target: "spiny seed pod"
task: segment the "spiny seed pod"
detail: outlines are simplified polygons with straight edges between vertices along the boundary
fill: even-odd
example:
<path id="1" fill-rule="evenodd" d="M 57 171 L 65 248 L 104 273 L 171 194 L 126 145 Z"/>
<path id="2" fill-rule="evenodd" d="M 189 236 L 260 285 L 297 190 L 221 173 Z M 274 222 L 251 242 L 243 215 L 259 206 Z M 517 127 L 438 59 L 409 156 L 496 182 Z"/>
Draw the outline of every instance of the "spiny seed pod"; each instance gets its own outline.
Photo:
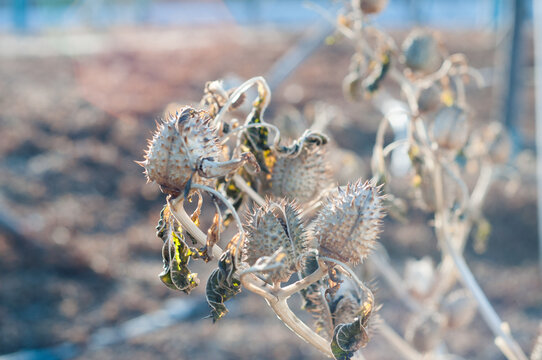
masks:
<path id="1" fill-rule="evenodd" d="M 434 141 L 438 144 L 439 148 L 457 151 L 461 149 L 466 143 L 468 136 L 468 126 L 466 113 L 463 109 L 455 105 L 442 108 L 436 115 L 431 130 L 431 134 Z"/>
<path id="2" fill-rule="evenodd" d="M 336 259 L 351 264 L 360 263 L 369 253 L 374 246 L 380 232 L 381 219 L 384 215 L 382 203 L 382 197 L 379 193 L 381 187 L 369 182 L 362 183 L 360 179 L 357 182 L 338 189 L 338 193 L 332 195 L 327 198 L 312 225 L 312 234 L 319 246 L 319 251 L 321 255 Z"/>
<path id="3" fill-rule="evenodd" d="M 413 30 L 407 37 L 403 43 L 402 48 L 406 66 L 415 71 L 418 71 L 424 73 L 429 73 L 438 69 L 442 60 L 436 40 L 430 32 L 417 29 L 419 30 Z"/>
<path id="4" fill-rule="evenodd" d="M 419 317 L 413 318 L 407 326 L 405 333 L 405 339 L 413 345 L 415 349 L 423 353 L 434 350 L 441 340 L 443 335 L 444 325 L 444 318 L 440 315 L 435 314 L 431 315 L 423 315 Z"/>
<path id="5" fill-rule="evenodd" d="M 211 123 L 211 119 L 205 111 L 194 109 L 187 106 L 178 110 L 176 114 L 157 126 L 158 128 L 149 144 L 149 148 L 146 152 L 144 161 L 137 163 L 145 168 L 145 173 L 148 180 L 156 182 L 164 193 L 177 195 L 183 191 L 191 179 L 193 183 L 201 182 L 202 178 L 207 178 L 223 176 L 243 165 L 247 161 L 253 162 L 253 158 L 247 153 L 242 155 L 240 159 L 220 163 L 216 162 L 221 154 L 215 127 Z"/>
<path id="6" fill-rule="evenodd" d="M 420 113 L 424 113 L 432 111 L 436 109 L 441 103 L 440 99 L 441 93 L 436 85 L 431 85 L 427 87 L 422 89 L 421 90 L 418 96 L 418 109 Z"/>
<path id="7" fill-rule="evenodd" d="M 387 5 L 388 4 L 388 0 L 353 0 L 353 6 L 359 8 L 361 8 L 362 12 L 366 14 L 373 14 L 381 12 Z"/>
<path id="8" fill-rule="evenodd" d="M 298 270 L 298 261 L 301 257 L 308 249 L 308 243 L 305 229 L 300 216 L 298 206 L 294 203 L 283 200 L 278 203 L 272 202 L 268 198 L 264 205 L 255 209 L 254 213 L 248 216 L 245 228 L 246 232 L 246 237 L 243 249 L 243 261 L 253 266 L 260 257 L 270 257 L 282 247 L 285 256 L 280 260 L 285 265 L 269 272 L 271 283 L 288 281 L 292 273 Z"/>
<path id="9" fill-rule="evenodd" d="M 447 295 L 441 306 L 441 311 L 447 318 L 447 326 L 450 328 L 459 328 L 468 325 L 473 319 L 476 313 L 477 308 L 477 304 L 473 298 L 472 298 L 465 289 L 455 291 Z"/>
<path id="10" fill-rule="evenodd" d="M 322 146 L 308 144 L 304 146 L 300 154 L 295 157 L 279 157 L 274 166 L 271 179 L 271 190 L 272 194 L 278 197 L 283 197 L 296 200 L 301 203 L 305 203 L 318 197 L 319 193 L 330 185 L 332 181 L 329 169 L 326 165 L 325 157 L 326 151 Z"/>

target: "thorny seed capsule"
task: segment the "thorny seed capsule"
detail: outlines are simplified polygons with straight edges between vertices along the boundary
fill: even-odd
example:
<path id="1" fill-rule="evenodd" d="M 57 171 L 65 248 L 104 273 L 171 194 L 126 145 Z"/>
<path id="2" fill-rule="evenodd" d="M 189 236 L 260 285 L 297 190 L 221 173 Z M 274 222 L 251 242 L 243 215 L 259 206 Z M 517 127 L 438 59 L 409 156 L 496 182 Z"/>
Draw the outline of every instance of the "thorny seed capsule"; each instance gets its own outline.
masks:
<path id="1" fill-rule="evenodd" d="M 468 126 L 466 113 L 463 109 L 454 105 L 452 106 L 442 108 L 436 115 L 431 130 L 432 139 L 437 143 L 440 148 L 457 151 L 465 145 L 468 137 Z"/>
<path id="2" fill-rule="evenodd" d="M 183 107 L 173 116 L 159 124 L 146 152 L 144 161 L 138 163 L 145 168 L 145 173 L 148 180 L 156 182 L 164 193 L 176 195 L 182 192 L 191 179 L 195 183 L 202 182 L 204 178 L 223 176 L 243 165 L 247 161 L 253 162 L 253 157 L 243 153 L 240 159 L 220 163 L 216 162 L 221 154 L 215 127 L 211 124 L 211 118 L 204 110 L 197 110 L 190 107 Z"/>
<path id="3" fill-rule="evenodd" d="M 353 0 L 353 6 L 360 8 L 365 14 L 373 14 L 381 12 L 387 5 L 388 4 L 388 0 Z"/>
<path id="4" fill-rule="evenodd" d="M 324 160 L 326 152 L 322 146 L 312 145 L 309 144 L 304 146 L 300 154 L 295 157 L 279 157 L 274 166 L 271 181 L 271 190 L 272 194 L 278 197 L 283 197 L 296 200 L 301 203 L 305 203 L 318 197 L 322 190 L 326 189 L 332 183 L 332 178 Z"/>
<path id="5" fill-rule="evenodd" d="M 270 257 L 282 247 L 284 256 L 280 261 L 285 265 L 269 272 L 271 282 L 275 283 L 287 281 L 290 277 L 298 268 L 298 263 L 302 256 L 308 249 L 308 243 L 305 229 L 299 214 L 299 209 L 295 203 L 284 200 L 276 203 L 268 199 L 264 205 L 255 209 L 254 213 L 250 214 L 247 219 L 247 225 L 245 226 L 246 234 L 243 250 L 243 261 L 253 266 L 260 257 Z"/>
<path id="6" fill-rule="evenodd" d="M 321 255 L 352 264 L 360 263 L 369 253 L 376 241 L 381 230 L 381 219 L 385 216 L 382 203 L 383 198 L 379 193 L 381 187 L 369 182 L 362 183 L 360 179 L 357 182 L 338 189 L 338 193 L 329 196 L 325 201 L 316 218 L 311 225 L 312 234 L 319 246 L 319 251 Z"/>
<path id="7" fill-rule="evenodd" d="M 407 37 L 403 43 L 402 48 L 406 66 L 415 71 L 419 71 L 423 73 L 429 73 L 438 69 L 442 60 L 436 40 L 430 32 L 418 29 L 412 31 Z"/>

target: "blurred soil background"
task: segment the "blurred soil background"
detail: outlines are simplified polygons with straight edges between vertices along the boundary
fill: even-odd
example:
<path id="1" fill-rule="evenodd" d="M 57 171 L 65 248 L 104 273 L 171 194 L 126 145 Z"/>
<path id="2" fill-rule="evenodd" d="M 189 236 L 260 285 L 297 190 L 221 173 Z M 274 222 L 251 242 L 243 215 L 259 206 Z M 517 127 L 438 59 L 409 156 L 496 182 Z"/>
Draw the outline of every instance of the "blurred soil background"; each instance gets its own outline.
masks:
<path id="1" fill-rule="evenodd" d="M 217 324 L 203 318 L 208 314 L 203 293 L 205 281 L 214 265 L 191 264 L 203 282 L 190 296 L 167 289 L 157 277 L 162 268 L 161 243 L 154 232 L 165 197 L 154 184 L 146 184 L 141 168 L 133 160 L 141 160 L 146 143 L 168 103 L 197 105 L 206 81 L 225 77 L 243 79 L 266 74 L 274 62 L 301 38 L 301 32 L 224 25 L 165 28 L 121 28 L 108 31 L 106 47 L 78 54 L 56 55 L 51 47 L 103 43 L 105 35 L 101 32 L 19 37 L 2 34 L 0 38 L 3 47 L 0 68 L 0 218 L 0 354 L 72 343 L 76 349 L 69 357 L 88 359 L 313 359 L 323 358 L 290 332 L 267 307 L 263 299 L 245 291 L 227 304 L 231 312 Z M 509 324 L 523 349 L 530 353 L 542 314 L 542 286 L 537 267 L 536 190 L 532 170 L 521 175 L 523 181 L 514 195 L 503 192 L 504 182 L 496 184 L 487 200 L 486 214 L 493 227 L 487 251 L 478 255 L 468 246 L 467 261 L 497 311 Z M 358 153 L 365 162 L 360 167 L 360 176 L 369 177 L 369 160 L 380 115 L 369 102 L 353 104 L 344 100 L 340 87 L 353 50 L 348 43 L 339 41 L 336 45 L 322 46 L 274 92 L 267 119 L 271 120 L 285 108 L 293 106 L 300 111 L 313 101 L 322 100 L 344 111 L 344 120 L 330 125 L 331 136 L 340 146 Z M 408 257 L 437 256 L 439 251 L 425 215 L 414 210 L 413 222 L 404 225 L 387 218 L 382 239 L 399 273 Z M 90 349 L 85 346 L 101 330 L 161 309 L 182 297 L 192 313 L 186 321 L 120 343 Z M 490 332 L 478 314 L 474 322 L 467 328 L 452 332 L 446 339 L 451 351 L 470 359 L 501 359 Z M 494 67 L 494 34 L 478 31 L 449 31 L 439 32 L 451 52 L 465 52 L 474 67 Z M 385 304 L 379 313 L 402 334 L 406 326 L 405 309 L 382 281 L 377 281 L 377 302 Z M 470 86 L 469 101 L 478 115 L 475 121 L 488 122 L 501 109 L 492 86 L 477 92 Z M 522 97 L 521 131 L 528 145 L 534 143 L 534 97 L 531 76 L 526 76 Z M 376 332 L 364 353 L 367 359 L 395 359 L 400 358 Z M 531 44 L 529 40 L 525 65 L 532 67 Z M 407 35 L 405 31 L 392 33 L 400 41 Z M 292 300 L 292 308 L 298 308 L 298 298 Z"/>

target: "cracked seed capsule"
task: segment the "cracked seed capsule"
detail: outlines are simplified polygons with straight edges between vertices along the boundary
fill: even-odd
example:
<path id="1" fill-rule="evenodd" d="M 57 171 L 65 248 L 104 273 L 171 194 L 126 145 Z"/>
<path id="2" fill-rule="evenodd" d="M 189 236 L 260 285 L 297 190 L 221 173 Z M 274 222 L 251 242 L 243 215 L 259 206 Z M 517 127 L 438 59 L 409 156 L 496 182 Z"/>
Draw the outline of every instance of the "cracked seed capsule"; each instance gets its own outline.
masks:
<path id="1" fill-rule="evenodd" d="M 246 234 L 243 250 L 243 261 L 253 266 L 261 257 L 270 257 L 282 247 L 282 255 L 278 255 L 284 266 L 277 268 L 265 273 L 269 274 L 271 283 L 287 281 L 294 272 L 298 270 L 298 262 L 303 254 L 308 250 L 308 243 L 305 229 L 299 214 L 299 209 L 295 203 L 284 200 L 277 203 L 267 199 L 265 205 L 255 209 L 254 213 L 250 214 L 247 219 L 247 225 L 245 226 Z"/>
<path id="2" fill-rule="evenodd" d="M 291 158 L 287 157 L 279 157 L 274 166 L 271 181 L 271 190 L 272 194 L 278 197 L 283 197 L 296 200 L 301 203 L 305 203 L 318 197 L 322 190 L 326 189 L 330 185 L 332 181 L 329 171 L 324 160 L 325 156 L 325 151 L 322 146 L 310 145 L 304 147 L 300 154 L 296 157 Z"/>
<path id="3" fill-rule="evenodd" d="M 319 251 L 321 255 L 352 264 L 360 263 L 371 251 L 381 231 L 381 220 L 385 215 L 382 203 L 383 197 L 379 193 L 381 187 L 369 182 L 362 183 L 359 179 L 356 183 L 338 189 L 338 193 L 331 195 L 327 198 L 312 225 L 312 233 L 319 246 Z"/>

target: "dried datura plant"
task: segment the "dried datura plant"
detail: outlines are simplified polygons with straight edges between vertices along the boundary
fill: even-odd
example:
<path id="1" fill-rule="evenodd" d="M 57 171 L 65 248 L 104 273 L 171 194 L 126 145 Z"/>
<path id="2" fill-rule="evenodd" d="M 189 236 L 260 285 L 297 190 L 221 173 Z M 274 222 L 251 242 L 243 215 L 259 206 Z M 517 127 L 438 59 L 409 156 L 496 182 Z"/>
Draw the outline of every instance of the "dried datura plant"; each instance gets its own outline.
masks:
<path id="1" fill-rule="evenodd" d="M 288 328 L 326 355 L 338 359 L 349 359 L 369 341 L 369 331 L 376 307 L 373 293 L 356 275 L 352 267 L 364 261 L 374 248 L 381 230 L 385 197 L 374 181 L 357 181 L 335 189 L 325 159 L 328 138 L 323 134 L 308 129 L 297 139 L 282 141 L 279 128 L 263 120 L 271 96 L 266 80 L 256 77 L 233 89 L 225 89 L 221 81 L 213 81 L 206 84 L 199 108 L 182 107 L 160 123 L 149 144 L 143 161 L 139 162 L 149 182 L 155 182 L 166 196 L 166 203 L 161 212 L 156 234 L 163 242 L 163 272 L 158 276 L 167 287 L 189 293 L 201 282 L 198 276 L 190 270 L 190 261 L 201 260 L 216 267 L 207 280 L 205 289 L 211 317 L 215 322 L 227 314 L 226 301 L 245 289 L 260 295 Z M 300 320 L 288 306 L 287 300 L 298 292 L 304 301 L 303 309 L 314 316 L 315 324 L 311 327 Z M 241 118 L 239 107 L 245 99 L 247 90 L 255 86 L 258 94 L 249 113 Z M 200 217 L 215 212 L 211 226 L 204 232 L 200 226 Z M 203 197 L 206 193 L 214 204 L 210 212 L 203 212 Z M 189 216 L 185 209 L 185 203 L 197 198 L 196 210 Z M 224 239 L 224 229 L 235 225 L 237 232 L 232 238 Z"/>
<path id="2" fill-rule="evenodd" d="M 449 54 L 434 33 L 419 29 L 409 34 L 401 46 L 389 35 L 373 26 L 370 20 L 385 8 L 388 0 L 352 0 L 337 17 L 320 11 L 337 25 L 337 34 L 353 42 L 356 50 L 343 83 L 344 94 L 353 101 L 368 101 L 384 95 L 383 87 L 394 86 L 399 88 L 405 103 L 405 135 L 385 145 L 385 133 L 391 126 L 393 113 L 385 111 L 377 133 L 371 163 L 373 179 L 355 181 L 341 187 L 335 185 L 326 160 L 330 139 L 322 133 L 326 119 L 303 132 L 295 139 L 282 139 L 280 129 L 263 118 L 272 95 L 263 77 L 255 77 L 235 88 L 225 88 L 221 80 L 206 83 L 199 107 L 182 107 L 161 122 L 149 144 L 142 165 L 149 182 L 156 182 L 167 197 L 157 228 L 157 236 L 163 240 L 163 271 L 159 276 L 165 286 L 188 293 L 201 283 L 199 277 L 190 270 L 190 261 L 202 261 L 216 267 L 207 280 L 205 290 L 211 318 L 216 322 L 227 314 L 226 302 L 244 289 L 261 296 L 288 328 L 325 355 L 337 359 L 363 358 L 360 349 L 368 343 L 373 329 L 406 359 L 458 358 L 447 353 L 446 336 L 448 330 L 468 326 L 478 309 L 495 336 L 495 343 L 508 359 L 525 360 L 526 356 L 513 338 L 507 324 L 501 321 L 473 276 L 463 257 L 466 240 L 472 233 L 481 252 L 487 244 L 491 226 L 482 214 L 482 206 L 491 182 L 507 164 L 511 143 L 504 128 L 496 123 L 474 127 L 472 110 L 467 104 L 466 85 L 471 82 L 480 85 L 483 79 L 462 54 Z M 378 239 L 385 213 L 407 220 L 406 201 L 393 193 L 393 181 L 387 158 L 395 151 L 403 151 L 408 162 L 414 204 L 431 214 L 442 254 L 438 267 L 430 257 L 409 261 L 402 277 L 384 255 Z M 355 267 L 370 262 L 408 308 L 408 326 L 402 337 L 376 312 L 379 307 L 371 290 L 356 274 Z M 314 324 L 305 323 L 289 308 L 288 299 L 296 293 L 303 298 L 302 310 L 312 314 Z M 241 109 L 252 86 L 258 94 L 244 114 Z M 203 215 L 213 220 L 207 231 L 201 230 L 200 219 Z M 214 206 L 203 212 L 203 196 L 208 196 Z M 197 206 L 190 216 L 184 206 L 195 199 Z M 223 236 L 228 226 L 234 227 L 235 236 Z"/>
<path id="3" fill-rule="evenodd" d="M 482 87 L 483 77 L 469 64 L 464 54 L 450 54 L 435 33 L 424 29 L 413 29 L 399 47 L 392 36 L 373 26 L 372 18 L 385 8 L 386 0 L 353 0 L 342 9 L 337 17 L 318 10 L 336 24 L 336 35 L 352 43 L 355 49 L 343 86 L 344 96 L 353 101 L 375 101 L 384 115 L 377 133 L 371 164 L 375 183 L 382 186 L 387 195 L 387 204 L 391 216 L 399 214 L 405 220 L 405 201 L 393 194 L 394 181 L 387 157 L 394 152 L 402 152 L 408 168 L 413 204 L 432 214 L 434 227 L 442 254 L 440 264 L 434 266 L 430 258 L 409 261 L 404 276 L 399 275 L 381 252 L 376 252 L 370 260 L 386 281 L 411 311 L 405 338 L 416 351 L 429 358 L 455 355 L 445 353 L 446 330 L 466 326 L 478 310 L 495 336 L 495 343 L 508 359 L 526 359 L 525 355 L 512 336 L 509 326 L 499 318 L 465 262 L 463 253 L 468 237 L 473 236 L 476 251 L 484 251 L 492 227 L 482 214 L 483 203 L 491 183 L 499 174 L 510 173 L 509 159 L 511 142 L 506 130 L 498 123 L 476 124 L 474 113 L 467 101 L 466 90 L 470 83 Z M 385 87 L 394 87 L 400 91 L 401 97 L 392 103 L 402 103 L 401 116 L 403 127 L 397 131 L 397 110 L 383 107 L 383 100 L 393 99 Z M 385 134 L 389 127 L 394 129 L 395 141 L 385 145 Z"/>

